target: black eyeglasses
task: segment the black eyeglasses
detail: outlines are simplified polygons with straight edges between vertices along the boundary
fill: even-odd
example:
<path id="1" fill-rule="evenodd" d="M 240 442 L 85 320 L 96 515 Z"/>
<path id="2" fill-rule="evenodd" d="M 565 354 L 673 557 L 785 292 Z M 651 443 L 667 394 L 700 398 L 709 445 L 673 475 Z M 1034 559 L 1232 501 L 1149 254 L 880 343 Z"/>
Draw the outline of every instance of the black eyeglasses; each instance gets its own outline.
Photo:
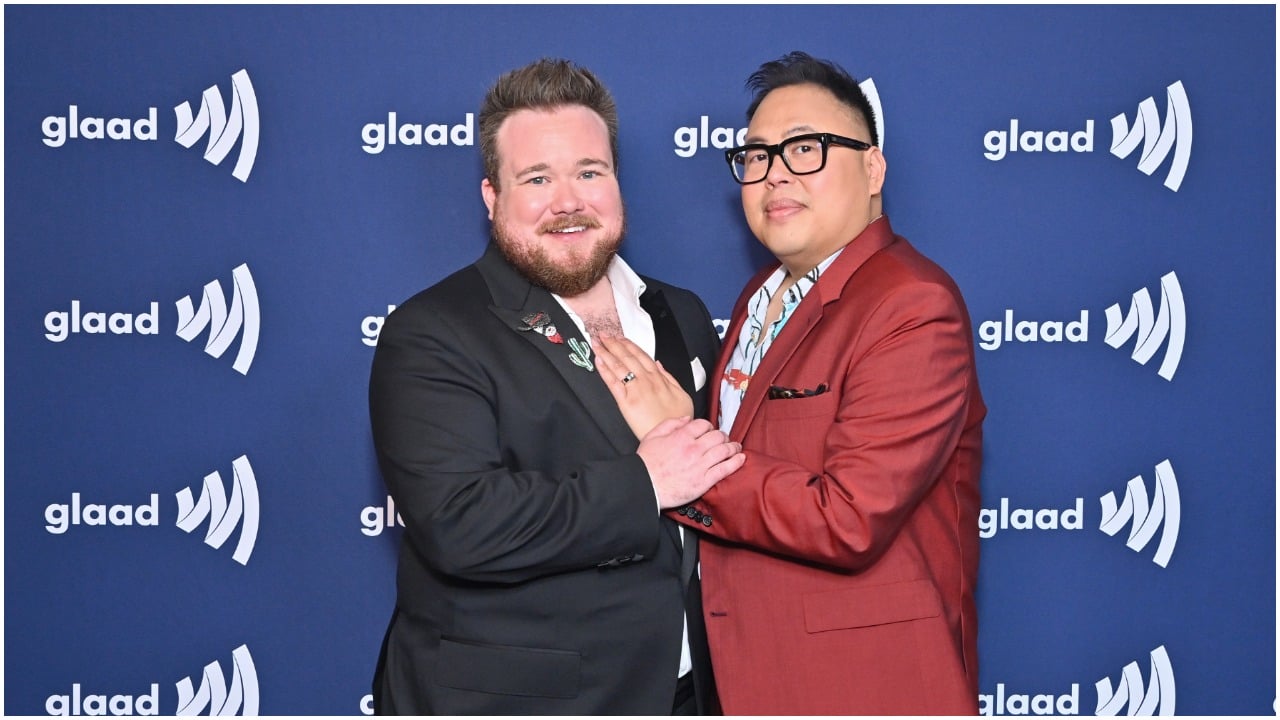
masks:
<path id="1" fill-rule="evenodd" d="M 726 150 L 726 156 L 735 180 L 740 184 L 751 184 L 763 181 L 770 171 L 774 156 L 781 156 L 786 167 L 793 175 L 805 175 L 819 172 L 825 167 L 829 146 L 838 145 L 861 151 L 869 150 L 873 146 L 863 141 L 829 133 L 811 133 L 791 137 L 780 143 L 772 145 L 752 144 Z"/>

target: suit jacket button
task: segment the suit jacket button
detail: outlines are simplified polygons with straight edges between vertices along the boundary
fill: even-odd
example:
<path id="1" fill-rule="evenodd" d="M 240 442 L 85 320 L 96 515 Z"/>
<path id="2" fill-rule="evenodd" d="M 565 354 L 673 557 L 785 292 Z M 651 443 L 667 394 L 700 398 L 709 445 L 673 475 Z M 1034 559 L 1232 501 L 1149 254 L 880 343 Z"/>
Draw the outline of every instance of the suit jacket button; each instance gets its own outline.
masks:
<path id="1" fill-rule="evenodd" d="M 709 527 L 712 525 L 712 517 L 709 515 L 702 515 L 701 521 L 704 526 Z"/>

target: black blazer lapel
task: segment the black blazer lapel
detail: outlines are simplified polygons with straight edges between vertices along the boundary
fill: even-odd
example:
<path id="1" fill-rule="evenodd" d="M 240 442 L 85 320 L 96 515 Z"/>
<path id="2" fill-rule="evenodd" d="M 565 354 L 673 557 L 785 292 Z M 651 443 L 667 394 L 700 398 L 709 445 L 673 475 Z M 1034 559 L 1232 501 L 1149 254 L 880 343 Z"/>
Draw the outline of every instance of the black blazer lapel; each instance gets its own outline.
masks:
<path id="1" fill-rule="evenodd" d="M 618 452 L 629 453 L 636 449 L 638 442 L 618 409 L 615 401 L 595 369 L 594 352 L 559 302 L 546 290 L 531 284 L 509 265 L 494 245 L 490 244 L 485 254 L 475 265 L 488 284 L 494 303 L 488 308 L 509 330 L 522 336 L 552 366 L 574 393 L 595 422 L 607 436 Z M 555 328 L 562 342 L 557 342 L 530 326 L 531 318 L 539 313 L 544 314 Z"/>
<path id="2" fill-rule="evenodd" d="M 655 334 L 655 357 L 692 397 L 696 397 L 690 355 L 679 326 L 661 290 L 647 290 L 641 295 L 640 303 L 652 320 Z M 695 412 L 700 411 L 695 406 Z"/>
<path id="3" fill-rule="evenodd" d="M 695 401 L 695 415 L 705 416 L 705 409 L 698 406 L 690 355 L 677 321 L 662 291 L 648 289 L 641 295 L 640 303 L 652 320 L 655 334 L 655 358 L 681 385 Z M 682 543 L 678 524 L 664 516 L 664 521 L 682 553 L 681 582 L 686 591 L 696 569 L 697 559 L 697 533 L 684 532 Z"/>

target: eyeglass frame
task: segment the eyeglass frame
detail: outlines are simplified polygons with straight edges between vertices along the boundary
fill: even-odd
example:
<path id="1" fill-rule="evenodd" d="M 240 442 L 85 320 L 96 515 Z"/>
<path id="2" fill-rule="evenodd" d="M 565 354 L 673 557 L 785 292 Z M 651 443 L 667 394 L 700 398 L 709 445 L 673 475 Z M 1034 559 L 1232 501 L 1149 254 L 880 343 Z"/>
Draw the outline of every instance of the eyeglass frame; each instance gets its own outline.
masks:
<path id="1" fill-rule="evenodd" d="M 846 147 L 859 151 L 866 151 L 875 146 L 863 141 L 831 133 L 821 132 L 797 135 L 771 145 L 760 143 L 753 143 L 725 150 L 725 156 L 730 168 L 731 174 L 737 183 L 741 185 L 755 184 L 764 181 L 769 175 L 775 157 L 781 156 L 784 165 L 791 174 L 798 176 L 814 174 L 824 169 L 827 161 L 829 146 L 834 145 Z M 820 165 L 813 170 L 798 172 L 793 169 L 782 151 L 783 146 L 796 142 L 815 139 L 819 141 L 822 154 Z M 766 151 L 768 158 L 765 172 L 758 180 L 742 181 L 734 169 L 734 156 L 753 149 Z"/>

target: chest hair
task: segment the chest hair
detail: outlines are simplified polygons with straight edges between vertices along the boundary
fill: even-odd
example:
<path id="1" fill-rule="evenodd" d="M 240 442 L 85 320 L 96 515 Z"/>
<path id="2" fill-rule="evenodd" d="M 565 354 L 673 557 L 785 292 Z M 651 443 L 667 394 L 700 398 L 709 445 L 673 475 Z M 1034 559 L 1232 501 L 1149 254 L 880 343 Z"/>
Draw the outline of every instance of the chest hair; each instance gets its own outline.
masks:
<path id="1" fill-rule="evenodd" d="M 591 338 L 598 338 L 604 336 L 623 337 L 623 331 L 616 309 L 610 308 L 606 311 L 586 314 L 581 315 L 585 328 Z"/>

